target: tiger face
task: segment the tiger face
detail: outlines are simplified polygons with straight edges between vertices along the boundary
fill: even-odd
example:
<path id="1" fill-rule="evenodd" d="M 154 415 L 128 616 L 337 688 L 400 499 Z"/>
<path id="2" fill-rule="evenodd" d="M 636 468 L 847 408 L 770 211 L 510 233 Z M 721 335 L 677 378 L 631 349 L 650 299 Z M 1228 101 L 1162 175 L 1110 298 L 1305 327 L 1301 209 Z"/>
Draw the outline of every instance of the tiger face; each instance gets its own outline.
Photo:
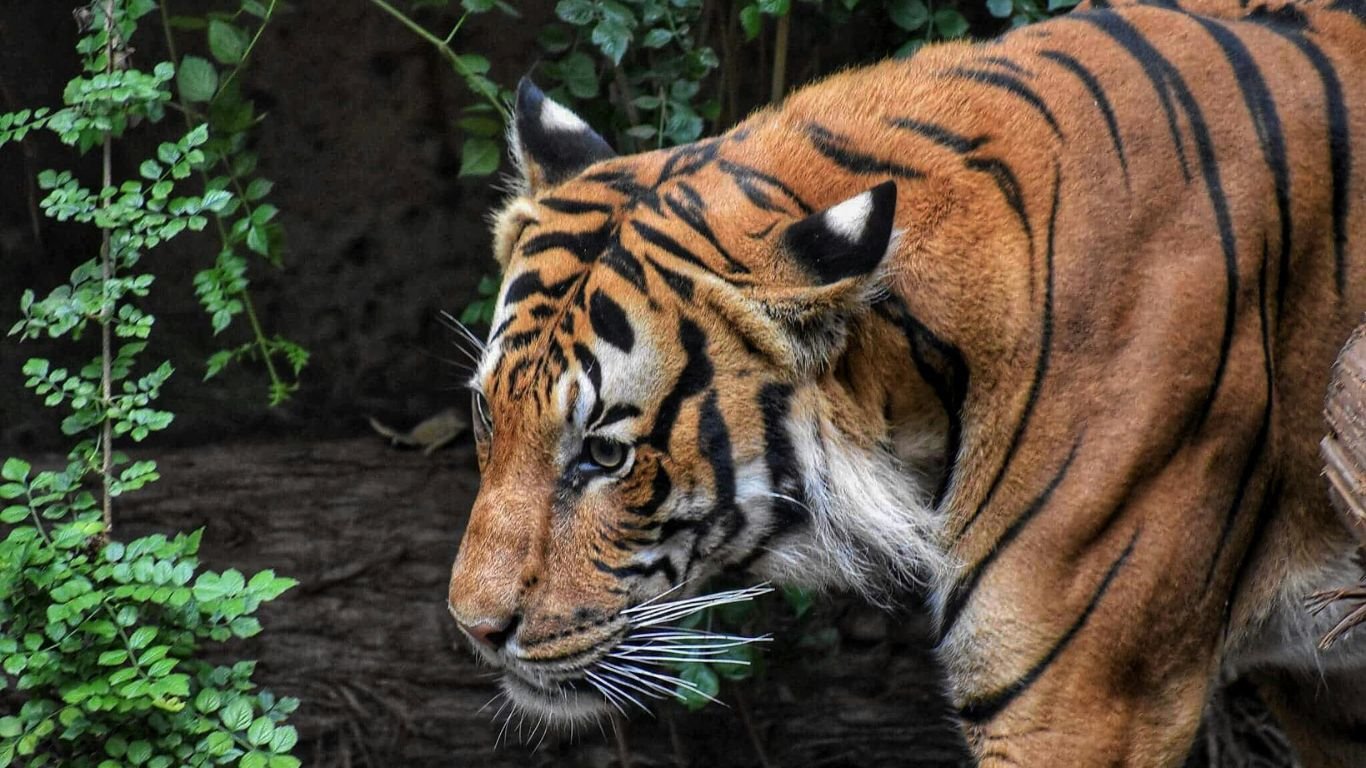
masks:
<path id="1" fill-rule="evenodd" d="M 828 482 L 845 431 L 831 425 L 861 419 L 860 410 L 831 402 L 816 383 L 879 288 L 879 268 L 892 245 L 896 187 L 889 181 L 817 212 L 777 180 L 727 156 L 728 137 L 676 150 L 619 159 L 584 122 L 523 81 L 518 92 L 515 145 L 523 187 L 497 218 L 494 243 L 505 274 L 490 335 L 471 385 L 482 483 L 451 577 L 449 599 L 452 614 L 481 657 L 504 670 L 504 689 L 517 706 L 552 719 L 576 719 L 604 712 L 611 696 L 592 682 L 610 678 L 612 653 L 632 638 L 631 610 L 666 593 L 688 594 L 717 574 L 740 574 L 819 586 L 847 583 L 851 573 L 894 570 L 915 559 L 894 551 L 897 567 L 870 562 L 877 547 L 851 546 L 839 522 L 840 491 Z M 840 472 L 868 486 L 848 493 L 899 495 L 898 505 L 923 495 L 901 469 L 859 465 Z M 847 455 L 868 455 L 870 446 L 856 446 Z"/>

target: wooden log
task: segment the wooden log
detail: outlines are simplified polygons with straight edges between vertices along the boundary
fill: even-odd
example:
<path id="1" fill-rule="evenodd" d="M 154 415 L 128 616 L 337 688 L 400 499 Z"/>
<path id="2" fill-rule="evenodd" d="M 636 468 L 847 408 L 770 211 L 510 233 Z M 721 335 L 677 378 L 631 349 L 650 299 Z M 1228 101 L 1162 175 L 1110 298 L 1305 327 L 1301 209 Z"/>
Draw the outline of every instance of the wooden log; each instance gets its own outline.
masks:
<path id="1" fill-rule="evenodd" d="M 1328 430 L 1321 443 L 1321 452 L 1325 465 L 1324 473 L 1329 482 L 1330 498 L 1346 524 L 1362 543 L 1363 556 L 1366 556 L 1366 323 L 1356 329 L 1342 349 L 1334 366 L 1325 404 L 1325 418 Z M 1320 592 L 1311 596 L 1308 603 L 1311 612 L 1318 613 L 1338 604 L 1346 604 L 1349 610 L 1339 623 L 1322 638 L 1320 646 L 1326 648 L 1350 630 L 1366 621 L 1366 582 L 1360 585 L 1350 585 Z"/>
<path id="2" fill-rule="evenodd" d="M 1325 464 L 1325 474 L 1329 481 L 1331 499 L 1349 526 L 1366 547 L 1366 324 L 1356 329 L 1341 351 L 1335 364 L 1325 404 L 1325 415 L 1328 431 L 1321 443 L 1321 451 Z"/>

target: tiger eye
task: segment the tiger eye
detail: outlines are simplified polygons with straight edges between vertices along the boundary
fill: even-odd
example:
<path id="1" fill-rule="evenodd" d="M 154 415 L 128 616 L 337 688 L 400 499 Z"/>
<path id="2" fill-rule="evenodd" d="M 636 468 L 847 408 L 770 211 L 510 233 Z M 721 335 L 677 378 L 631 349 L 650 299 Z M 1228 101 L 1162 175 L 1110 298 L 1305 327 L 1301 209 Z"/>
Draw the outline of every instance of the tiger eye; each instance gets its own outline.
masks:
<path id="1" fill-rule="evenodd" d="M 589 437 L 586 445 L 588 456 L 592 463 L 605 470 L 611 471 L 620 467 L 625 461 L 627 454 L 626 446 L 622 443 L 617 441 L 598 437 Z"/>

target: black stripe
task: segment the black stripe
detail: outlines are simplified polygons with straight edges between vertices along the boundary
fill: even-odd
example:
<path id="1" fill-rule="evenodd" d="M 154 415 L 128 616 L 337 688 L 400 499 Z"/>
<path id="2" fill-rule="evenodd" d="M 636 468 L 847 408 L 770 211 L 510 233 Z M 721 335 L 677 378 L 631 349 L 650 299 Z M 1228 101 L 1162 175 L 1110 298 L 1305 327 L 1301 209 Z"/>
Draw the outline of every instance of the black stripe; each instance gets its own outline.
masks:
<path id="1" fill-rule="evenodd" d="M 616 301 L 603 291 L 599 290 L 593 293 L 588 312 L 590 325 L 598 338 L 628 354 L 633 350 L 635 335 L 626 313 Z"/>
<path id="2" fill-rule="evenodd" d="M 1039 113 L 1057 137 L 1062 138 L 1063 133 L 1053 112 L 1036 92 L 1016 77 L 1003 73 L 964 67 L 955 67 L 948 73 L 956 76 L 966 78 L 982 84 L 1003 90 L 1027 103 Z"/>
<path id="3" fill-rule="evenodd" d="M 1211 137 L 1202 112 L 1178 70 L 1151 45 L 1134 26 L 1113 12 L 1099 11 L 1068 16 L 1094 25 L 1113 39 L 1144 67 L 1154 87 L 1161 94 L 1173 94 L 1179 103 L 1192 132 L 1204 182 L 1213 210 L 1225 266 L 1225 311 L 1219 356 L 1211 383 L 1190 429 L 1196 432 L 1202 427 L 1211 410 L 1225 373 L 1235 327 L 1239 281 L 1236 241 Z"/>
<path id="4" fill-rule="evenodd" d="M 896 128 L 913 132 L 937 144 L 960 154 L 964 154 L 973 151 L 989 141 L 989 137 L 984 135 L 971 138 L 966 137 L 938 124 L 907 118 L 888 118 L 887 123 Z"/>
<path id="5" fill-rule="evenodd" d="M 541 206 L 557 212 L 572 215 L 591 213 L 611 214 L 616 210 L 614 206 L 608 204 L 574 200 L 555 197 L 546 197 L 536 202 Z"/>
<path id="6" fill-rule="evenodd" d="M 602 259 L 602 263 L 648 296 L 648 292 L 644 270 L 638 259 L 628 250 L 618 242 L 614 242 Z"/>
<path id="7" fill-rule="evenodd" d="M 1325 95 L 1325 110 L 1328 123 L 1328 145 L 1332 184 L 1332 197 L 1335 285 L 1339 299 L 1343 297 L 1346 288 L 1347 274 L 1346 246 L 1347 238 L 1347 225 L 1351 204 L 1350 187 L 1351 183 L 1352 153 L 1349 118 L 1341 83 L 1332 63 L 1316 44 L 1299 33 L 1299 26 L 1293 23 L 1294 15 L 1288 17 L 1282 12 L 1259 13 L 1254 11 L 1246 20 L 1262 25 L 1294 44 L 1309 61 L 1319 76 Z M 1279 278 L 1278 295 L 1282 294 L 1287 281 L 1284 271 Z"/>
<path id="8" fill-rule="evenodd" d="M 690 192 L 689 196 L 697 201 L 682 202 L 675 195 L 665 195 L 664 200 L 666 205 L 676 216 L 707 241 L 722 257 L 726 262 L 728 271 L 734 273 L 746 273 L 750 271 L 746 266 L 732 257 L 728 251 L 719 241 L 705 219 L 705 208 L 696 192 L 680 181 L 679 188 L 686 194 Z"/>
<path id="9" fill-rule="evenodd" d="M 817 124 L 809 123 L 804 127 L 808 137 L 816 149 L 824 156 L 840 167 L 852 173 L 863 174 L 885 174 L 907 179 L 923 179 L 924 173 L 917 169 L 867 154 L 854 149 L 851 141 L 846 137 L 837 134 Z"/>
<path id="10" fill-rule="evenodd" d="M 766 192 L 758 187 L 756 182 L 769 186 L 781 193 L 795 204 L 803 214 L 811 214 L 813 210 L 789 185 L 777 177 L 754 168 L 723 159 L 718 163 L 718 169 L 730 176 L 750 200 L 758 207 L 771 212 L 787 212 L 784 208 L 773 203 Z"/>
<path id="11" fill-rule="evenodd" d="M 728 570 L 739 573 L 747 572 L 760 558 L 769 553 L 769 546 L 774 539 L 807 522 L 809 515 L 801 471 L 789 431 L 788 421 L 794 389 L 791 385 L 783 383 L 769 383 L 762 387 L 757 397 L 763 423 L 765 462 L 768 470 L 770 490 L 779 496 L 771 499 L 772 518 L 763 534 L 754 541 L 750 550 L 731 565 Z"/>
<path id="12" fill-rule="evenodd" d="M 692 279 L 682 274 L 666 268 L 652 257 L 646 255 L 645 260 L 659 275 L 672 291 L 685 301 L 691 302 L 694 294 L 694 283 Z"/>
<path id="13" fill-rule="evenodd" d="M 538 271 L 532 270 L 524 273 L 513 279 L 504 294 L 504 307 L 514 304 L 527 297 L 536 294 L 543 293 L 545 289 Z"/>
<path id="14" fill-rule="evenodd" d="M 1020 419 L 1013 433 L 1005 455 L 993 478 L 983 499 L 962 527 L 959 536 L 964 536 L 993 499 L 1017 452 L 1023 435 L 1030 421 L 1038 401 L 1043 382 L 1050 364 L 1053 327 L 1054 258 L 1056 220 L 1059 206 L 1061 181 L 1060 171 L 1055 168 L 1054 188 L 1048 224 L 1045 263 L 1045 294 L 1041 311 L 1040 332 L 1040 349 L 1035 365 L 1034 375 Z"/>
<path id="15" fill-rule="evenodd" d="M 1074 442 L 1067 456 L 1051 480 L 1012 524 L 1004 532 L 986 556 L 970 568 L 964 578 L 960 579 L 946 600 L 941 620 L 940 638 L 947 637 L 974 593 L 981 579 L 996 560 L 1016 539 L 1023 530 L 1048 503 L 1052 495 L 1065 478 L 1077 455 L 1082 440 L 1079 436 Z"/>
<path id="16" fill-rule="evenodd" d="M 672 178 L 695 174 L 716 159 L 721 143 L 719 138 L 712 138 L 677 147 L 671 150 L 655 184 L 656 188 Z"/>
<path id="17" fill-rule="evenodd" d="M 532 257 L 549 250 L 559 249 L 568 250 L 580 261 L 586 263 L 592 262 L 607 248 L 611 241 L 611 225 L 605 225 L 596 229 L 578 233 L 551 232 L 538 235 L 527 241 L 523 248 L 523 257 Z"/>
<path id="18" fill-rule="evenodd" d="M 672 484 L 671 479 L 660 462 L 655 461 L 655 473 L 651 483 L 651 496 L 642 504 L 638 506 L 629 506 L 625 508 L 628 513 L 636 516 L 648 518 L 653 516 L 669 496 L 672 490 Z"/>
<path id="19" fill-rule="evenodd" d="M 597 558 L 592 558 L 592 563 L 597 570 L 618 578 L 625 578 L 638 576 L 642 578 L 648 578 L 656 574 L 663 574 L 670 584 L 675 584 L 678 580 L 677 570 L 667 556 L 661 556 L 652 563 L 623 566 L 612 566 Z"/>
<path id="20" fill-rule="evenodd" d="M 1227 511 L 1207 570 L 1204 584 L 1207 594 L 1222 555 L 1227 546 L 1233 527 L 1265 450 L 1271 424 L 1274 401 L 1273 367 L 1268 314 L 1267 275 L 1267 245 L 1264 237 L 1259 282 L 1259 306 L 1263 360 L 1264 390 L 1264 404 L 1258 430 L 1244 463 L 1235 493 Z"/>
<path id="21" fill-rule="evenodd" d="M 631 226 L 644 240 L 670 255 L 709 273 L 716 274 L 715 270 L 700 259 L 682 244 L 667 234 L 649 225 L 637 220 L 631 220 Z M 737 282 L 733 279 L 722 277 L 729 282 Z"/>
<path id="22" fill-rule="evenodd" d="M 952 482 L 961 443 L 963 409 L 967 398 L 970 378 L 967 363 L 961 351 L 932 332 L 908 310 L 900 299 L 893 297 L 875 305 L 875 311 L 898 326 L 906 338 L 912 359 L 917 371 L 935 393 L 946 415 L 948 423 L 944 470 L 933 498 L 936 508 L 941 504 Z"/>
<path id="23" fill-rule="evenodd" d="M 1108 10 L 1100 9 L 1070 14 L 1065 18 L 1085 21 L 1098 27 L 1128 51 L 1133 58 L 1140 64 L 1156 93 L 1165 115 L 1168 128 L 1184 180 L 1189 182 L 1192 178 L 1185 154 L 1184 140 L 1181 134 L 1167 81 L 1167 70 L 1172 68 L 1134 28 Z"/>
<path id="24" fill-rule="evenodd" d="M 1119 130 L 1117 119 L 1109 99 L 1099 81 L 1080 61 L 1065 53 L 1054 50 L 1043 50 L 1039 55 L 1062 66 L 1077 77 L 1087 89 L 1101 112 L 1121 166 L 1126 187 L 1129 185 L 1129 173 L 1126 154 Z"/>
<path id="25" fill-rule="evenodd" d="M 490 335 L 486 343 L 486 346 L 492 345 L 513 323 L 516 319 L 515 315 L 506 318 Z M 535 308 L 533 308 L 533 316 L 535 316 Z"/>
<path id="26" fill-rule="evenodd" d="M 602 366 L 596 357 L 587 346 L 580 342 L 575 342 L 572 346 L 572 351 L 579 364 L 580 368 L 588 379 L 593 388 L 594 402 L 585 420 L 585 424 L 592 424 L 602 412 L 603 404 L 601 397 L 602 387 Z M 578 396 L 583 397 L 584 393 L 580 392 Z"/>
<path id="27" fill-rule="evenodd" d="M 685 362 L 677 380 L 667 395 L 661 400 L 652 430 L 645 442 L 661 451 L 667 452 L 672 433 L 683 403 L 687 399 L 702 392 L 710 385 L 713 378 L 713 367 L 706 353 L 707 337 L 700 327 L 687 318 L 681 318 L 679 334 Z"/>
<path id="28" fill-rule="evenodd" d="M 1260 144 L 1263 157 L 1273 177 L 1280 229 L 1277 309 L 1282 307 L 1292 251 L 1292 213 L 1290 207 L 1290 183 L 1285 142 L 1274 99 L 1250 52 L 1234 32 L 1218 21 L 1198 16 L 1193 16 L 1209 33 L 1219 45 L 1234 72 Z"/>
<path id="29" fill-rule="evenodd" d="M 979 60 L 995 65 L 1019 75 L 1028 77 L 1032 77 L 1033 73 L 1018 64 L 1012 60 L 1003 56 L 990 55 L 980 58 Z"/>
<path id="30" fill-rule="evenodd" d="M 1017 178 L 1005 162 L 997 158 L 988 158 L 970 157 L 963 162 L 969 170 L 986 173 L 991 176 L 1019 221 L 1027 237 L 1030 253 L 1033 253 L 1034 233 L 1025 209 L 1024 201 Z"/>
<path id="31" fill-rule="evenodd" d="M 1044 674 L 1048 668 L 1060 657 L 1070 643 L 1084 627 L 1133 551 L 1138 539 L 1139 531 L 1135 531 L 1127 546 L 1112 564 L 1083 611 L 1051 649 L 1023 675 L 1011 684 L 983 698 L 966 703 L 959 711 L 960 718 L 970 723 L 981 724 L 992 719 L 1006 708 Z"/>

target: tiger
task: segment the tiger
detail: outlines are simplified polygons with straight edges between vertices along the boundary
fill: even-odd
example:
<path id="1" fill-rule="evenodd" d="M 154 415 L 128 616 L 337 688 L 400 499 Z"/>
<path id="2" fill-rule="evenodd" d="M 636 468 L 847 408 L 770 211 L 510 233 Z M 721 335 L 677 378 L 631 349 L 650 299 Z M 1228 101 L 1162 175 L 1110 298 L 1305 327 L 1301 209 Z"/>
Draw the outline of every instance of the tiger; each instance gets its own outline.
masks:
<path id="1" fill-rule="evenodd" d="M 502 687 L 518 709 L 566 724 L 609 711 L 607 698 L 583 683 L 630 634 L 630 613 L 666 595 L 697 594 L 715 577 L 853 592 L 883 606 L 920 593 L 933 617 L 948 700 L 977 766 L 1179 766 L 1190 750 L 1212 692 L 1227 679 L 1250 679 L 1283 726 L 1305 766 L 1366 766 L 1366 641 L 1349 638 L 1323 653 L 1314 642 L 1337 616 L 1310 617 L 1300 603 L 1308 592 L 1358 575 L 1352 538 L 1332 511 L 1320 473 L 1321 406 L 1333 357 L 1366 308 L 1366 168 L 1356 142 L 1366 133 L 1366 6 L 1359 0 L 1255 3 L 1225 0 L 1089 1 L 1074 11 L 984 42 L 942 42 L 903 59 L 838 72 L 755 112 L 722 135 L 621 157 L 587 122 L 524 79 L 516 89 L 510 139 L 516 187 L 493 216 L 493 251 L 503 277 L 489 333 L 470 381 L 481 484 L 451 572 L 448 608 L 476 654 L 502 671 Z"/>

